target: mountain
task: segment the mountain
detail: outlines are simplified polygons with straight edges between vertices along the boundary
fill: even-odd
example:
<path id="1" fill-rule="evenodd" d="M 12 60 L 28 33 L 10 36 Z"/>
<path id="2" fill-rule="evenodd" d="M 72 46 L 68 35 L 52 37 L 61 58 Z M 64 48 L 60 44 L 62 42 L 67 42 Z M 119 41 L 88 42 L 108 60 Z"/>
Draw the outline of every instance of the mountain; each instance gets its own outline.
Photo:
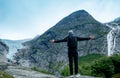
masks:
<path id="1" fill-rule="evenodd" d="M 89 35 L 94 35 L 95 37 L 95 39 L 94 40 L 84 41 L 78 43 L 78 50 L 79 56 L 83 56 L 89 54 L 96 53 L 103 54 L 107 54 L 107 35 L 110 30 L 110 28 L 99 22 L 94 19 L 89 13 L 84 10 L 80 10 L 75 12 L 67 16 L 60 21 L 58 23 L 43 34 L 40 36 L 36 38 L 31 40 L 24 43 L 23 44 L 26 48 L 21 49 L 20 48 L 16 54 L 15 58 L 14 58 L 20 65 L 24 65 L 32 67 L 39 67 L 39 68 L 50 72 L 55 74 L 59 74 L 59 70 L 63 68 L 64 66 L 68 64 L 67 52 L 67 48 L 66 43 L 54 43 L 54 44 L 49 42 L 50 40 L 54 38 L 55 40 L 62 39 L 67 36 L 69 30 L 73 30 L 75 32 L 76 36 L 83 37 L 89 37 Z"/>
<path id="2" fill-rule="evenodd" d="M 0 63 L 3 62 L 7 62 L 7 60 L 6 56 L 8 53 L 9 47 L 4 43 L 0 40 Z"/>
<path id="3" fill-rule="evenodd" d="M 112 22 L 117 23 L 120 25 L 120 17 L 117 18 Z"/>
<path id="4" fill-rule="evenodd" d="M 22 43 L 27 41 L 31 39 L 19 40 L 11 40 L 5 39 L 1 39 L 1 41 L 8 45 L 9 49 L 9 53 L 7 54 L 7 58 L 12 59 L 13 59 L 13 55 L 17 52 L 17 48 L 18 49 L 24 48 L 23 47 Z"/>

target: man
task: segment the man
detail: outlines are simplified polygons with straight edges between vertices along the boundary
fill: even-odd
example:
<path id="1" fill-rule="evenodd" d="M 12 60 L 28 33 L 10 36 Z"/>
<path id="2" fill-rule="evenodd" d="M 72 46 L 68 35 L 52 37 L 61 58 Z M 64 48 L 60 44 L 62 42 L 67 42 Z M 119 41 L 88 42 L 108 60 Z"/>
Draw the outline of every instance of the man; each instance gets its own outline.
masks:
<path id="1" fill-rule="evenodd" d="M 69 66 L 70 70 L 70 74 L 71 76 L 69 77 L 73 77 L 73 60 L 74 62 L 75 70 L 74 68 L 75 72 L 77 78 L 78 76 L 79 78 L 80 74 L 78 74 L 78 58 L 77 45 L 77 41 L 82 41 L 87 40 L 94 39 L 94 36 L 90 36 L 89 38 L 82 38 L 75 36 L 72 30 L 71 29 L 68 33 L 68 36 L 61 40 L 53 40 L 55 39 L 50 40 L 50 42 L 55 43 L 63 42 L 67 42 L 68 50 Z"/>

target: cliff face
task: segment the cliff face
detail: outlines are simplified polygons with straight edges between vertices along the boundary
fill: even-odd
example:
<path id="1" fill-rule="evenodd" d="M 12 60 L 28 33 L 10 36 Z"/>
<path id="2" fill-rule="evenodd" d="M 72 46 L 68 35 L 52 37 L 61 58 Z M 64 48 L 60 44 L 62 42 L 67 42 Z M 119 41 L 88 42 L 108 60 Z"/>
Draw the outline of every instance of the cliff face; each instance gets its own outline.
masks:
<path id="1" fill-rule="evenodd" d="M 7 62 L 7 60 L 6 56 L 8 52 L 9 49 L 7 45 L 0 40 L 0 62 Z"/>
<path id="2" fill-rule="evenodd" d="M 111 55 L 115 53 L 120 53 L 120 47 L 119 49 L 120 45 L 120 42 L 119 44 L 120 38 L 120 17 L 118 18 L 117 18 L 113 21 L 106 24 L 106 27 L 107 25 L 110 29 L 110 31 L 107 36 L 108 46 L 108 55 Z"/>
<path id="3" fill-rule="evenodd" d="M 80 10 L 71 14 L 64 18 L 54 26 L 47 31 L 42 35 L 36 38 L 26 42 L 22 45 L 26 46 L 25 48 L 18 50 L 14 59 L 16 59 L 18 63 L 19 63 L 22 65 L 27 64 L 27 66 L 35 66 L 45 70 L 51 71 L 49 72 L 53 73 L 53 71 L 56 75 L 55 71 L 57 71 L 61 69 L 62 67 L 68 63 L 67 52 L 67 48 L 66 43 L 58 43 L 53 44 L 48 41 L 54 38 L 55 40 L 62 39 L 67 36 L 68 32 L 68 31 L 72 29 L 75 32 L 76 36 L 83 37 L 89 37 L 89 35 L 93 35 L 95 36 L 95 40 L 92 40 L 80 42 L 78 44 L 78 50 L 79 56 L 85 55 L 93 53 L 107 54 L 107 37 L 106 39 L 107 34 L 110 30 L 108 27 L 97 21 L 87 12 L 84 10 Z"/>

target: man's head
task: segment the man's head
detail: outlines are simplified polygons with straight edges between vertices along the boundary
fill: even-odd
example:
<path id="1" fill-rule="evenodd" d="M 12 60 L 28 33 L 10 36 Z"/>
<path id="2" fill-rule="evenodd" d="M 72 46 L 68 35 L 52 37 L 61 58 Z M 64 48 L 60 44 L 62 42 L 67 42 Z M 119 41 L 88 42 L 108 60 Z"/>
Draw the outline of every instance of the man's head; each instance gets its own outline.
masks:
<path id="1" fill-rule="evenodd" d="M 73 30 L 69 30 L 68 33 L 70 35 L 74 35 L 74 34 Z"/>

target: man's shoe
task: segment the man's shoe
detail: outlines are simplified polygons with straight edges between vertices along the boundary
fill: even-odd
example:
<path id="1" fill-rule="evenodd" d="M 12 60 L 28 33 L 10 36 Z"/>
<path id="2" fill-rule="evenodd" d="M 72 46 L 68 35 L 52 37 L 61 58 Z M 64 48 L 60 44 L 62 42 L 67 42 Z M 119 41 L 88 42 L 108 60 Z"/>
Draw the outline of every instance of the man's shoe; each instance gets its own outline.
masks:
<path id="1" fill-rule="evenodd" d="M 80 74 L 76 74 L 75 77 L 79 78 L 80 76 Z"/>

